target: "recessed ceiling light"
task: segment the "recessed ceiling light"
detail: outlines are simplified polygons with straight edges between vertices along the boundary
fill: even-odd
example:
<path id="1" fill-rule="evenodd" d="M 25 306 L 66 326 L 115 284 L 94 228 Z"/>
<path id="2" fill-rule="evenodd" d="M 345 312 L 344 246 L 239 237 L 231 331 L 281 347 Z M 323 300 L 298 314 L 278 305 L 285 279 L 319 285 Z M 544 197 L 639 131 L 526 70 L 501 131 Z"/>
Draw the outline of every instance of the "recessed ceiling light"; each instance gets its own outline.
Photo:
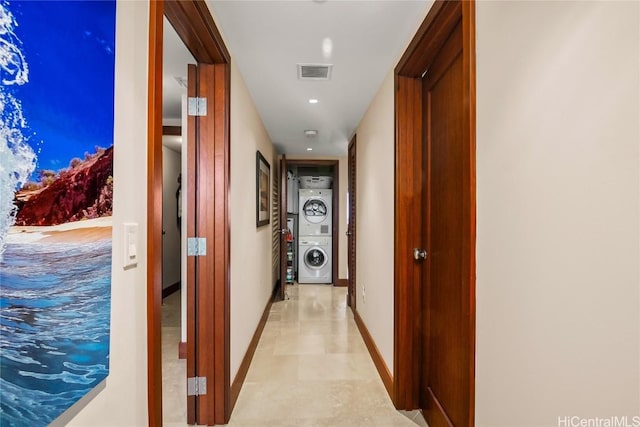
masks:
<path id="1" fill-rule="evenodd" d="M 333 43 L 331 38 L 327 37 L 323 39 L 322 43 L 322 47 L 323 57 L 328 60 L 331 56 L 333 48 Z"/>
<path id="2" fill-rule="evenodd" d="M 314 150 L 312 149 L 314 148 L 309 147 L 305 150 L 310 151 Z"/>
<path id="3" fill-rule="evenodd" d="M 307 101 L 311 104 L 317 104 L 319 102 L 318 99 L 312 99 L 314 98 L 310 99 Z"/>
<path id="4" fill-rule="evenodd" d="M 310 137 L 312 137 L 317 136 L 318 132 L 317 130 L 305 130 L 304 132 L 305 136 Z"/>

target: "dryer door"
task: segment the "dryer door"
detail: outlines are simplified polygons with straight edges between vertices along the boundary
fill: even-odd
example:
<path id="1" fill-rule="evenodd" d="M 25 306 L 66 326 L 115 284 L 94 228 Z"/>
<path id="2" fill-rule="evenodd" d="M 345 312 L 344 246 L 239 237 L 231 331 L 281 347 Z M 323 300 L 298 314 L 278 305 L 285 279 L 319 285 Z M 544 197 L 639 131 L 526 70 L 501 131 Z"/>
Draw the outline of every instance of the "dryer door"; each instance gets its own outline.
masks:
<path id="1" fill-rule="evenodd" d="M 304 257 L 305 266 L 310 269 L 314 270 L 318 270 L 323 268 L 327 263 L 329 258 L 326 252 L 322 249 L 318 247 L 311 247 L 305 252 Z"/>
<path id="2" fill-rule="evenodd" d="M 323 222 L 327 218 L 328 212 L 327 206 L 323 199 L 317 198 L 311 198 L 304 203 L 303 208 L 303 214 L 305 218 L 309 223 L 316 224 Z"/>

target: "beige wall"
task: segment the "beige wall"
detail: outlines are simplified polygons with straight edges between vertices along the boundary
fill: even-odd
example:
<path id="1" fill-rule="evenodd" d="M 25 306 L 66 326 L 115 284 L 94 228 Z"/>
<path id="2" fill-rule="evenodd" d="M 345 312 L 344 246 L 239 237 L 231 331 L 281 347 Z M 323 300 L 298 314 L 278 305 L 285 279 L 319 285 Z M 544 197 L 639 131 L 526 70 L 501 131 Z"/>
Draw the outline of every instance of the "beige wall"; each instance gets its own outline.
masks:
<path id="1" fill-rule="evenodd" d="M 111 314 L 110 371 L 104 388 L 88 403 L 84 400 L 64 414 L 59 422 L 76 415 L 67 425 L 83 427 L 142 426 L 147 425 L 147 414 L 146 289 L 146 229 L 147 127 L 148 29 L 149 7 L 146 2 L 123 2 L 117 4 L 115 98 L 113 256 Z M 134 222 L 139 224 L 138 256 L 139 260 L 137 267 L 125 271 L 122 267 L 123 253 L 123 222 Z"/>
<path id="2" fill-rule="evenodd" d="M 256 153 L 258 149 L 271 165 L 271 180 L 275 179 L 274 149 L 235 62 L 231 64 L 231 169 L 230 192 L 231 262 L 230 278 L 231 296 L 231 336 L 230 365 L 232 381 L 235 376 L 271 294 L 272 288 L 272 229 L 271 224 L 256 229 Z"/>
<path id="3" fill-rule="evenodd" d="M 394 278 L 394 86 L 393 72 L 390 70 L 357 129 L 357 147 L 356 236 L 357 254 L 356 258 L 357 296 L 356 308 L 376 343 L 390 372 L 393 372 Z"/>
<path id="4" fill-rule="evenodd" d="M 307 159 L 320 160 L 338 160 L 339 178 L 338 188 L 339 194 L 339 214 L 338 235 L 339 239 L 338 246 L 338 279 L 348 279 L 347 254 L 347 239 L 346 235 L 347 227 L 346 209 L 347 205 L 348 175 L 348 160 L 346 156 L 338 157 L 323 157 L 300 155 L 287 155 L 287 160 L 303 160 Z M 334 188 L 336 187 L 334 182 Z"/>
<path id="5" fill-rule="evenodd" d="M 386 76 L 357 128 L 357 197 L 356 204 L 357 216 L 356 220 L 357 228 L 357 287 L 356 292 L 358 312 L 374 340 L 389 371 L 393 376 L 394 336 L 394 181 L 395 156 L 394 145 L 395 141 L 394 118 L 394 76 L 392 67 Z M 434 1 L 425 1 L 422 17 L 426 16 Z M 413 32 L 398 55 L 398 61 L 413 37 Z M 423 20 L 419 19 L 416 25 L 416 31 Z"/>
<path id="6" fill-rule="evenodd" d="M 477 426 L 528 426 L 557 425 L 559 415 L 599 416 L 640 415 L 640 294 L 639 290 L 640 228 L 639 104 L 639 3 L 533 2 L 477 2 L 478 102 L 477 389 Z M 393 77 L 390 71 L 358 128 L 358 310 L 390 369 L 393 365 Z"/>
<path id="7" fill-rule="evenodd" d="M 640 415 L 639 228 L 639 75 L 639 2 L 494 2 L 482 1 L 477 4 L 477 337 L 476 425 L 481 426 L 558 426 L 558 416 L 602 417 Z"/>

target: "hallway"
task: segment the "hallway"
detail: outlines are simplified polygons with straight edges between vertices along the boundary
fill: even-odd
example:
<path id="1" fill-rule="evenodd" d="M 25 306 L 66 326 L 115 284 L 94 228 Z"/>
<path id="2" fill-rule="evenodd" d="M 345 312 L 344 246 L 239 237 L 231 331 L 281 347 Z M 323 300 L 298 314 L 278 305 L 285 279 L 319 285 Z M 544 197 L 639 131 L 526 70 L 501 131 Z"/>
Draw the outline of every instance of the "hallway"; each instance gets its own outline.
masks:
<path id="1" fill-rule="evenodd" d="M 287 288 L 288 300 L 274 303 L 228 426 L 248 427 L 259 426 L 383 426 L 388 427 L 426 425 L 418 411 L 403 413 L 396 411 L 382 383 L 355 323 L 351 311 L 346 305 L 346 289 L 323 285 L 294 285 Z M 175 422 L 185 414 L 174 399 L 183 387 L 172 388 L 170 404 L 165 393 L 165 425 L 178 426 L 187 424 Z M 180 370 L 169 370 L 174 374 L 180 375 Z M 176 304 L 166 304 L 166 309 Z M 171 335 L 163 333 L 163 338 Z"/>

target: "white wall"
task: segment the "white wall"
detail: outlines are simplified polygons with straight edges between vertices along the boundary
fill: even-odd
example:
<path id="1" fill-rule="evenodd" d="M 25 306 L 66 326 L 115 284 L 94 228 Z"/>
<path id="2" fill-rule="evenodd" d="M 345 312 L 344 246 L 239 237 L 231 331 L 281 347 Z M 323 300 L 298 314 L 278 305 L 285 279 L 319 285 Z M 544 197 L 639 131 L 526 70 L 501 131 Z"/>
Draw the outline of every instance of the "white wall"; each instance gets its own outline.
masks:
<path id="1" fill-rule="evenodd" d="M 231 379 L 234 379 L 272 291 L 272 229 L 271 224 L 256 229 L 256 153 L 258 149 L 271 165 L 271 180 L 275 179 L 274 149 L 235 62 L 231 64 L 231 121 L 230 125 L 231 143 L 230 214 L 231 239 L 230 286 L 231 331 L 230 367 Z"/>
<path id="2" fill-rule="evenodd" d="M 356 308 L 375 342 L 390 372 L 393 372 L 394 282 L 394 89 L 394 72 L 390 70 L 359 125 L 357 131 L 357 146 L 356 235 L 357 254 L 356 258 L 357 295 Z"/>
<path id="3" fill-rule="evenodd" d="M 339 192 L 338 201 L 339 205 L 338 244 L 338 279 L 348 279 L 347 251 L 347 239 L 346 235 L 347 227 L 347 219 L 346 215 L 348 182 L 348 159 L 346 156 L 336 157 L 337 156 L 322 157 L 306 155 L 287 155 L 287 160 L 338 160 L 338 166 L 339 180 L 337 187 Z M 334 190 L 337 184 L 334 181 Z"/>
<path id="4" fill-rule="evenodd" d="M 88 403 L 72 407 L 71 412 L 80 411 L 67 425 L 80 427 L 147 426 L 146 275 L 146 255 L 147 119 L 148 36 L 149 3 L 121 1 L 117 3 L 116 45 L 114 163 L 113 261 L 111 314 L 110 371 L 105 387 Z M 125 271 L 122 267 L 124 252 L 122 222 L 136 222 L 139 226 L 138 254 L 139 260 L 137 267 Z"/>
<path id="5" fill-rule="evenodd" d="M 640 415 L 639 228 L 639 156 L 640 2 L 495 2 L 477 2 L 477 348 L 476 424 L 480 426 L 558 426 L 558 416 L 603 417 Z"/>
<path id="6" fill-rule="evenodd" d="M 181 171 L 181 154 L 163 145 L 162 153 L 163 153 L 163 242 L 162 284 L 163 289 L 176 283 L 181 281 L 181 241 L 180 231 L 177 225 L 177 207 L 176 192 L 178 187 L 177 178 Z"/>

